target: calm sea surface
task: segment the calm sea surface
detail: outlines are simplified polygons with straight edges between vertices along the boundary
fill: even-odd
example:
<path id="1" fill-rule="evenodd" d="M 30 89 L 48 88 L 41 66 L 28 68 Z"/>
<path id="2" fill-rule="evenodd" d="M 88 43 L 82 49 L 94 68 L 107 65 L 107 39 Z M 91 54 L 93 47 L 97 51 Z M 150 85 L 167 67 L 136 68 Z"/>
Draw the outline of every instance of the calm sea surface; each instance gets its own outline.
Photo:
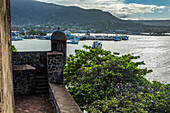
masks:
<path id="1" fill-rule="evenodd" d="M 103 49 L 109 50 L 113 52 L 118 52 L 122 54 L 132 54 L 136 56 L 137 55 L 141 56 L 141 58 L 137 61 L 145 61 L 146 65 L 147 66 L 142 66 L 142 68 L 146 67 L 153 70 L 153 72 L 146 75 L 146 78 L 150 80 L 151 81 L 159 81 L 163 83 L 170 83 L 170 36 L 136 36 L 134 35 L 129 37 L 131 38 L 127 41 L 122 41 L 118 42 L 112 41 L 100 41 L 103 45 Z M 15 45 L 19 52 L 20 51 L 50 51 L 51 49 L 51 45 L 50 40 L 44 40 L 30 39 L 26 39 L 22 41 L 13 41 L 12 44 Z M 82 45 L 87 45 L 91 46 L 93 42 L 94 41 L 89 40 L 87 41 L 80 41 L 78 45 L 70 44 L 67 45 L 67 55 L 72 54 L 74 54 L 74 50 L 77 49 L 83 49 Z"/>

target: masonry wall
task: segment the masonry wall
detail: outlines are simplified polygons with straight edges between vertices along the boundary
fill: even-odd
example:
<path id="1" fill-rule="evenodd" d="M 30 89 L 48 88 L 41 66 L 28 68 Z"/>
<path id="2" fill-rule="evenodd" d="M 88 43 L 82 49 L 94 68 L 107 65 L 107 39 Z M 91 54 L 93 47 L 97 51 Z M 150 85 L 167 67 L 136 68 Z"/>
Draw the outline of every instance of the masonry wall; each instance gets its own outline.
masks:
<path id="1" fill-rule="evenodd" d="M 33 70 L 13 70 L 13 78 L 14 90 L 14 94 L 19 95 L 32 94 L 36 92 L 36 78 L 35 71 Z"/>
<path id="2" fill-rule="evenodd" d="M 40 88 L 48 88 L 48 81 L 47 64 L 47 52 L 13 52 L 12 55 L 12 63 L 13 67 L 18 65 L 29 65 L 36 69 L 32 70 L 28 69 L 17 70 L 13 70 L 13 76 L 14 90 L 15 94 L 19 95 L 22 94 L 29 94 L 36 93 L 36 85 L 38 84 L 42 84 L 39 82 L 43 82 L 41 83 L 45 85 L 43 86 L 37 86 Z M 39 78 L 40 76 L 40 81 L 36 81 L 38 76 Z"/>
<path id="3" fill-rule="evenodd" d="M 44 52 L 13 52 L 12 55 L 13 74 L 14 86 L 14 90 L 16 94 L 24 94 L 37 93 L 37 88 L 39 88 L 39 93 L 43 91 L 45 86 L 48 91 L 47 91 L 51 98 L 52 102 L 54 106 L 54 112 L 57 113 L 67 112 L 70 113 L 74 112 L 75 113 L 82 113 L 82 111 L 81 110 L 72 97 L 66 89 L 63 84 L 63 74 L 64 66 L 66 62 L 66 37 L 62 32 L 58 31 L 55 33 L 61 34 L 63 37 L 61 40 L 64 38 L 65 42 L 61 41 L 55 40 L 55 38 L 59 39 L 54 35 L 52 45 L 54 45 L 52 51 Z M 46 83 L 44 87 L 42 86 L 42 82 L 44 85 L 44 79 Z M 57 46 L 56 48 L 54 47 Z"/>
<path id="4" fill-rule="evenodd" d="M 47 76 L 47 52 L 13 52 L 12 55 L 12 65 L 20 65 L 27 64 L 32 66 L 36 68 L 35 69 L 36 73 L 34 74 L 46 74 Z"/>
<path id="5" fill-rule="evenodd" d="M 48 52 L 47 55 L 47 60 L 48 78 L 50 83 L 59 84 L 63 84 L 63 70 L 64 66 L 63 61 L 64 63 L 63 54 L 64 53 L 58 52 Z"/>
<path id="6" fill-rule="evenodd" d="M 13 74 L 13 76 L 14 90 L 15 94 L 30 94 L 38 92 L 43 91 L 44 93 L 46 89 L 46 92 L 48 87 L 49 89 L 48 83 L 48 79 L 50 83 L 61 84 L 63 83 L 63 61 L 64 63 L 63 57 L 63 53 L 59 52 L 13 52 L 12 55 Z M 28 66 L 34 68 L 34 70 L 28 69 L 23 67 L 29 67 L 23 65 L 30 65 Z M 14 69 L 14 67 L 19 67 L 17 68 L 19 69 Z M 19 68 L 20 66 L 21 68 L 20 70 Z"/>

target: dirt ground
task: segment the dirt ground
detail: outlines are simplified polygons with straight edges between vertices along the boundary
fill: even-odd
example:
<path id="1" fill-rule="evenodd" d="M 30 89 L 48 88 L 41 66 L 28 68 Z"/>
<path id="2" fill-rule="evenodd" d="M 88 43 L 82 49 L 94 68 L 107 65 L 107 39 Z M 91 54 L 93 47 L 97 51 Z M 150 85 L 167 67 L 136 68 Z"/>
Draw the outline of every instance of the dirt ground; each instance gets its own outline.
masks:
<path id="1" fill-rule="evenodd" d="M 15 99 L 15 113 L 54 113 L 53 111 L 53 107 L 51 103 L 50 102 L 49 96 L 45 95 L 28 95 L 26 96 L 16 96 Z"/>

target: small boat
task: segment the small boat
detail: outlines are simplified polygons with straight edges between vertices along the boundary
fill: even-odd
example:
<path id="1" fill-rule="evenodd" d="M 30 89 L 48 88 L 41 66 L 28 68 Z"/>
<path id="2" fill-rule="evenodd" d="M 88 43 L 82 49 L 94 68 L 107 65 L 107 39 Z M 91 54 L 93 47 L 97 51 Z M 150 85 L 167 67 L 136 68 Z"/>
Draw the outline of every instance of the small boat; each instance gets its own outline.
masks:
<path id="1" fill-rule="evenodd" d="M 23 38 L 21 37 L 16 38 L 19 40 L 23 40 Z"/>
<path id="2" fill-rule="evenodd" d="M 71 41 L 80 41 L 80 38 L 70 38 Z"/>
<path id="3" fill-rule="evenodd" d="M 26 39 L 33 39 L 34 38 L 33 35 L 27 35 L 23 38 Z"/>
<path id="4" fill-rule="evenodd" d="M 16 37 L 12 37 L 11 40 L 14 41 L 18 41 L 18 38 Z"/>
<path id="5" fill-rule="evenodd" d="M 47 38 L 43 37 L 38 37 L 37 39 L 41 40 L 45 40 Z"/>
<path id="6" fill-rule="evenodd" d="M 78 44 L 79 42 L 80 41 L 71 40 L 67 40 L 67 43 L 70 44 Z"/>
<path id="7" fill-rule="evenodd" d="M 69 39 L 73 41 L 80 41 L 81 36 L 80 38 L 80 36 L 72 35 L 71 36 Z"/>
<path id="8" fill-rule="evenodd" d="M 41 36 L 43 37 L 39 36 L 38 35 L 37 39 L 42 40 L 50 40 L 52 38 L 49 36 Z"/>
<path id="9" fill-rule="evenodd" d="M 129 36 L 119 36 L 123 39 L 121 40 L 128 40 L 129 38 Z"/>
<path id="10" fill-rule="evenodd" d="M 44 37 L 46 40 L 50 40 L 52 38 L 50 36 L 46 36 Z"/>
<path id="11" fill-rule="evenodd" d="M 16 41 L 23 40 L 23 38 L 21 37 L 12 37 L 11 39 L 12 41 Z"/>
<path id="12" fill-rule="evenodd" d="M 97 41 L 94 41 L 92 45 L 92 49 L 95 49 L 100 46 L 102 49 L 102 43 Z"/>
<path id="13" fill-rule="evenodd" d="M 98 40 L 102 40 L 105 39 L 105 36 L 98 35 L 99 36 L 96 36 L 97 41 Z"/>
<path id="14" fill-rule="evenodd" d="M 119 36 L 115 36 L 114 41 L 121 41 L 123 39 Z"/>

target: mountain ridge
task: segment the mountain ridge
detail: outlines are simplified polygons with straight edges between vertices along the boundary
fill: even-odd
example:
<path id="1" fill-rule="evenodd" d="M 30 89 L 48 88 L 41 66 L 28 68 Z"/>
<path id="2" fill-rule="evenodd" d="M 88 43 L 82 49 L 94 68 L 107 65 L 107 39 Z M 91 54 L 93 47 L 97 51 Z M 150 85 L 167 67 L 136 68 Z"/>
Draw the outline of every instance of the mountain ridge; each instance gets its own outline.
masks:
<path id="1" fill-rule="evenodd" d="M 33 0 L 11 0 L 12 22 L 19 24 L 20 23 L 39 23 L 51 21 L 54 22 L 60 22 L 60 21 L 68 23 L 72 22 L 73 23 L 85 23 L 104 22 L 108 22 L 106 21 L 115 22 L 126 22 L 123 20 L 119 19 L 111 14 L 111 13 L 95 9 L 84 9 L 74 6 L 64 6 L 58 5 L 51 3 L 46 3 Z"/>
<path id="2" fill-rule="evenodd" d="M 60 23 L 73 23 L 78 24 L 76 23 L 83 24 L 89 24 L 108 23 L 112 23 L 112 27 L 116 27 L 123 26 L 119 28 L 122 29 L 133 27 L 135 30 L 136 26 L 140 28 L 141 24 L 145 27 L 146 26 L 166 26 L 166 27 L 170 26 L 170 20 L 123 20 L 118 18 L 111 14 L 112 13 L 102 11 L 97 9 L 84 9 L 79 7 L 73 6 L 67 6 L 57 5 L 52 3 L 48 3 L 32 0 L 11 0 L 11 15 L 12 25 L 34 24 L 41 24 L 49 22 Z"/>
<path id="3" fill-rule="evenodd" d="M 149 25 L 160 26 L 170 26 L 170 20 L 135 20 L 132 22 L 140 23 L 145 25 Z"/>

